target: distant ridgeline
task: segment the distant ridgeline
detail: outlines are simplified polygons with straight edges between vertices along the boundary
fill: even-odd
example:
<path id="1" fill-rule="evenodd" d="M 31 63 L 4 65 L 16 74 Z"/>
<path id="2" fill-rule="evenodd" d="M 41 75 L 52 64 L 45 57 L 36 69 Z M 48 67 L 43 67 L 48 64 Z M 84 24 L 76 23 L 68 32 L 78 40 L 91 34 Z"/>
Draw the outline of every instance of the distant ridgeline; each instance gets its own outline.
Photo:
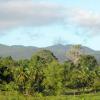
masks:
<path id="1" fill-rule="evenodd" d="M 14 57 L 12 58 L 16 60 L 23 59 L 30 59 L 33 54 L 34 53 L 39 50 L 43 49 L 50 50 L 52 53 L 53 51 L 53 53 L 60 62 L 66 61 L 67 58 L 68 60 L 68 55 L 65 53 L 73 46 L 71 45 L 65 45 L 57 44 L 59 45 L 55 45 L 44 48 L 39 48 L 31 46 L 22 46 L 18 45 L 20 46 L 16 45 L 12 46 L 0 45 L 0 56 L 5 57 L 10 56 Z M 96 58 L 99 63 L 100 61 L 100 51 L 96 51 L 84 46 L 81 46 L 81 51 L 82 51 L 86 54 L 92 55 Z"/>

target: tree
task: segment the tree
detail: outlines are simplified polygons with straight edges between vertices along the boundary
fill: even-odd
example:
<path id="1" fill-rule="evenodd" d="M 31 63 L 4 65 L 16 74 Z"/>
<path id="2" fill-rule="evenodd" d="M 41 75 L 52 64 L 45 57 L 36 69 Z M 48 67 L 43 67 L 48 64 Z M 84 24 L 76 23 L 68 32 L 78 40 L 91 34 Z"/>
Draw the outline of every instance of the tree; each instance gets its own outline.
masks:
<path id="1" fill-rule="evenodd" d="M 35 55 L 36 56 L 37 56 L 45 60 L 45 63 L 49 64 L 50 63 L 55 60 L 57 61 L 58 60 L 51 51 L 47 50 L 43 50 L 45 49 L 41 50 L 37 52 L 34 54 L 33 55 L 33 59 Z"/>
<path id="2" fill-rule="evenodd" d="M 70 59 L 75 63 L 76 63 L 77 59 L 78 61 L 79 56 L 83 54 L 83 50 L 82 52 L 81 47 L 82 49 L 81 45 L 72 45 L 70 49 L 68 50 L 67 54 Z"/>
<path id="3" fill-rule="evenodd" d="M 100 66 L 98 66 L 95 70 L 96 76 L 94 80 L 94 82 L 93 86 L 95 90 L 95 92 L 98 90 L 100 90 Z"/>
<path id="4" fill-rule="evenodd" d="M 67 85 L 68 85 L 70 80 L 70 76 L 72 72 L 75 67 L 75 66 L 72 61 L 65 61 L 62 66 L 63 70 L 62 71 L 62 80 L 63 78 L 62 83 L 63 83 L 63 87 L 65 90 L 66 92 Z"/>
<path id="5" fill-rule="evenodd" d="M 29 84 L 28 83 L 29 83 L 29 79 L 30 79 L 29 77 L 30 77 L 30 68 L 29 68 L 29 60 L 26 59 L 25 60 L 19 60 L 17 63 L 17 64 L 16 64 L 17 66 L 13 70 L 14 81 L 15 83 L 18 87 L 18 91 L 22 93 L 25 93 L 25 94 L 27 93 L 28 94 L 29 91 L 29 88 L 30 86 L 28 86 Z M 27 84 L 28 84 L 28 85 Z"/>
<path id="6" fill-rule="evenodd" d="M 11 57 L 7 57 L 5 58 L 0 58 L 0 80 L 1 84 L 3 81 L 8 83 L 13 80 L 12 69 L 13 66 L 14 68 L 14 62 L 12 58 Z"/>
<path id="7" fill-rule="evenodd" d="M 94 70 L 95 70 L 97 66 L 98 65 L 96 60 L 94 56 L 88 55 L 81 55 L 78 60 L 76 66 L 78 66 L 76 67 L 80 69 L 91 70 L 89 71 Z"/>
<path id="8" fill-rule="evenodd" d="M 46 66 L 46 62 L 44 58 L 39 57 L 39 56 L 36 55 L 31 58 L 29 66 L 30 66 L 30 73 L 31 85 L 32 91 L 38 92 L 38 93 L 43 91 L 42 80 L 43 82 L 44 75 L 43 70 Z"/>
<path id="9" fill-rule="evenodd" d="M 45 91 L 44 89 L 44 91 L 45 95 L 56 95 L 61 93 L 62 85 L 62 76 L 61 78 L 62 72 L 62 68 L 60 64 L 57 62 L 55 61 L 53 62 L 47 66 L 44 70 L 44 75 L 45 77 L 43 83 Z"/>
<path id="10" fill-rule="evenodd" d="M 44 68 L 46 68 L 52 61 L 56 61 L 57 60 L 55 56 L 54 57 L 53 53 L 48 50 L 41 50 L 39 51 L 33 55 L 30 61 L 30 64 L 29 64 L 31 72 L 30 77 L 32 79 L 32 83 L 31 81 L 33 91 L 38 92 L 42 92 L 44 88 L 42 84 L 44 77 L 44 71 L 43 73 Z"/>
<path id="11" fill-rule="evenodd" d="M 8 57 L 4 58 L 0 58 L 0 85 L 3 87 L 1 88 L 0 89 L 6 90 L 5 89 L 6 84 L 8 84 L 13 81 L 13 74 L 12 69 L 14 66 L 14 62 L 12 58 L 11 57 Z"/>
<path id="12" fill-rule="evenodd" d="M 69 87 L 73 89 L 78 89 L 78 90 L 82 89 L 84 93 L 84 89 L 87 87 L 89 87 L 93 86 L 95 77 L 95 73 L 93 72 L 86 72 L 83 70 L 75 70 L 71 73 L 70 78 L 70 82 Z"/>
<path id="13" fill-rule="evenodd" d="M 79 89 L 83 89 L 83 92 L 85 88 L 88 87 L 92 87 L 95 81 L 96 75 L 95 70 L 97 67 L 97 62 L 94 56 L 88 55 L 80 55 L 79 60 L 78 58 L 76 65 L 75 63 L 75 68 L 74 69 L 71 73 L 70 78 L 70 82 L 71 82 L 69 86 L 69 87 Z"/>

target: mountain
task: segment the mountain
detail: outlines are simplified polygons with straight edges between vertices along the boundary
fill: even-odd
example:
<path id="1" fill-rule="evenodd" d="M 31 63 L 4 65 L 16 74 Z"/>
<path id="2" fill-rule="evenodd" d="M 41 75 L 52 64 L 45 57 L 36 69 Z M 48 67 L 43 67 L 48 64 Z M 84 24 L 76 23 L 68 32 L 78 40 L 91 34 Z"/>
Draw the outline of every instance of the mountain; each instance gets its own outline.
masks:
<path id="1" fill-rule="evenodd" d="M 6 57 L 7 56 L 12 56 L 13 58 L 17 60 L 18 59 L 29 59 L 32 55 L 32 54 L 38 50 L 38 48 L 30 46 L 25 47 L 25 46 L 16 45 L 12 46 L 2 45 L 0 45 L 0 56 Z"/>
<path id="2" fill-rule="evenodd" d="M 25 46 L 17 45 L 9 46 L 0 44 L 0 56 L 4 57 L 8 56 L 12 56 L 15 60 L 24 59 L 29 59 L 33 54 L 34 53 L 38 51 L 39 50 L 44 49 L 52 51 L 57 58 L 61 61 L 65 61 L 67 59 L 66 54 L 66 53 L 70 48 L 72 45 L 62 45 L 60 44 L 51 46 L 44 48 L 39 48 L 31 46 Z M 81 50 L 82 48 L 82 52 L 83 51 L 87 54 L 89 54 L 95 56 L 98 61 L 100 62 L 100 51 L 96 51 L 84 46 L 82 46 Z"/>
<path id="3" fill-rule="evenodd" d="M 73 46 L 71 45 L 64 45 L 58 44 L 60 45 L 56 45 L 45 48 L 53 52 L 56 57 L 61 61 L 65 61 L 67 58 L 67 51 Z M 85 46 L 82 46 L 81 49 L 81 51 L 85 53 L 86 54 L 92 55 L 96 57 L 95 58 L 99 61 L 97 62 L 100 62 L 100 51 L 96 51 L 92 49 Z"/>

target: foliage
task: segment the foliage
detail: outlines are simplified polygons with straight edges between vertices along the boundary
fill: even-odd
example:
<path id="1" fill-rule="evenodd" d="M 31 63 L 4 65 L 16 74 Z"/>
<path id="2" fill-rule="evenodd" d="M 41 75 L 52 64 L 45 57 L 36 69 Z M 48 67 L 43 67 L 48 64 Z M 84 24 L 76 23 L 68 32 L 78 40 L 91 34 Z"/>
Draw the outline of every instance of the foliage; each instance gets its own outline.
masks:
<path id="1" fill-rule="evenodd" d="M 44 87 L 44 92 L 48 95 L 56 95 L 60 93 L 62 88 L 62 82 L 61 84 L 62 80 L 61 76 L 62 74 L 62 67 L 59 63 L 54 61 L 55 62 L 53 62 L 47 66 L 44 70 L 44 74 L 45 78 L 44 79 L 43 84 L 45 88 Z"/>
<path id="2" fill-rule="evenodd" d="M 73 94 L 74 89 L 76 92 L 77 93 L 82 94 L 80 93 L 95 91 L 100 91 L 100 68 L 97 63 L 96 58 L 90 55 L 88 55 L 80 54 L 79 49 L 73 51 L 77 53 L 74 54 L 77 54 L 77 58 L 75 55 L 75 62 L 72 60 L 68 60 L 62 63 L 60 63 L 57 59 L 53 54 L 53 53 L 47 50 L 42 50 L 33 55 L 30 60 L 25 59 L 23 60 L 16 61 L 11 58 L 13 57 L 4 57 L 6 58 L 1 57 L 0 60 L 0 90 L 1 92 L 6 91 L 12 91 L 10 92 L 16 91 L 19 93 L 26 95 L 41 96 L 48 96 L 58 95 Z M 79 46 L 74 48 L 80 48 L 80 46 Z"/>

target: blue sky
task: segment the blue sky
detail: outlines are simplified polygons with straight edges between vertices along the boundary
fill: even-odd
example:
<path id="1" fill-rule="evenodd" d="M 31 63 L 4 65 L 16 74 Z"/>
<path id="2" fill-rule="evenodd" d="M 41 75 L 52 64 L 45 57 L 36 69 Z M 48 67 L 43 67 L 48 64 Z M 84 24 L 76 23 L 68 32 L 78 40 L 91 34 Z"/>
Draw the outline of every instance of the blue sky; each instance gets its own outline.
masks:
<path id="1" fill-rule="evenodd" d="M 100 50 L 100 45 L 97 43 L 100 43 L 100 9 L 99 4 L 100 6 L 100 0 L 0 0 L 0 42 L 1 44 L 12 45 L 20 45 L 31 46 L 44 47 L 56 44 L 81 44 L 85 46 L 87 46 L 96 50 Z"/>

